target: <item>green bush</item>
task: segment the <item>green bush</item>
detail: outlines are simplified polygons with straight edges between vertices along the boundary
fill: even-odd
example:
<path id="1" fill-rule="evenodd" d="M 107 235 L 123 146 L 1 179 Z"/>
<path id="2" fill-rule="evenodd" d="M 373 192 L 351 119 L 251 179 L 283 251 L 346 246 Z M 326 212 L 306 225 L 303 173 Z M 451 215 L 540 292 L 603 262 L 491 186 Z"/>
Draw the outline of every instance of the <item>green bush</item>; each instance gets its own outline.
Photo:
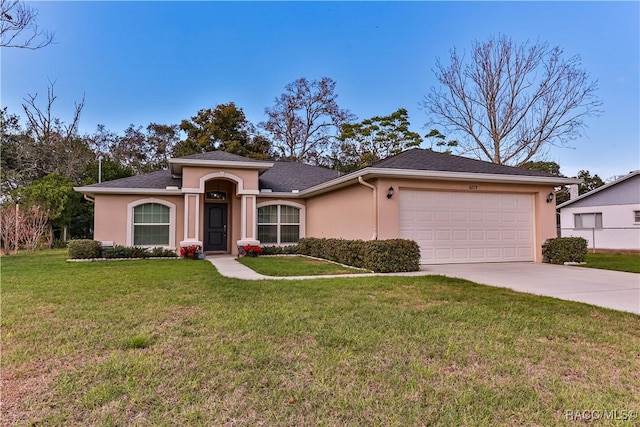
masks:
<path id="1" fill-rule="evenodd" d="M 364 241 L 360 240 L 304 238 L 299 241 L 297 247 L 298 253 L 314 257 L 322 258 L 350 266 L 367 269 L 377 272 L 402 272 L 419 270 L 420 251 L 416 242 L 410 240 L 400 239 Z"/>
<path id="2" fill-rule="evenodd" d="M 68 246 L 68 241 L 67 241 L 60 239 L 55 239 L 52 247 L 54 249 L 58 249 L 67 248 Z"/>
<path id="3" fill-rule="evenodd" d="M 298 245 L 288 245 L 284 246 L 266 246 L 262 247 L 262 255 L 287 255 L 298 254 L 299 250 Z"/>
<path id="4" fill-rule="evenodd" d="M 105 248 L 102 253 L 103 257 L 108 259 L 119 258 L 138 258 L 161 257 L 176 257 L 176 253 L 170 250 L 158 247 L 149 250 L 149 249 L 136 246 L 130 247 L 117 245 L 110 248 Z"/>
<path id="5" fill-rule="evenodd" d="M 558 264 L 562 264 L 566 262 L 585 262 L 587 251 L 587 240 L 581 237 L 560 237 L 546 240 L 542 247 L 543 262 Z"/>
<path id="6" fill-rule="evenodd" d="M 177 253 L 173 250 L 167 249 L 160 247 L 155 247 L 150 250 L 150 256 L 153 257 L 169 257 L 167 258 L 177 257 Z"/>
<path id="7" fill-rule="evenodd" d="M 101 256 L 102 248 L 101 243 L 102 242 L 88 239 L 82 239 L 78 240 L 72 240 L 68 242 L 69 256 L 70 259 L 85 259 L 98 258 Z"/>

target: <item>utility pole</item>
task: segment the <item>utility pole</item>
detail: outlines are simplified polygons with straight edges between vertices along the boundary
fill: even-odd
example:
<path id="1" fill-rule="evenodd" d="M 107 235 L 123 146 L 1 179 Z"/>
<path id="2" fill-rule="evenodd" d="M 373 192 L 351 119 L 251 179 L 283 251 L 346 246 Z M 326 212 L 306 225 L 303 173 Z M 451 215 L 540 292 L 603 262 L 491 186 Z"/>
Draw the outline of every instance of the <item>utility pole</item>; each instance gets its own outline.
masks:
<path id="1" fill-rule="evenodd" d="M 101 183 L 102 177 L 102 163 L 103 157 L 104 156 L 100 155 L 98 157 L 99 164 L 98 179 L 98 183 Z"/>

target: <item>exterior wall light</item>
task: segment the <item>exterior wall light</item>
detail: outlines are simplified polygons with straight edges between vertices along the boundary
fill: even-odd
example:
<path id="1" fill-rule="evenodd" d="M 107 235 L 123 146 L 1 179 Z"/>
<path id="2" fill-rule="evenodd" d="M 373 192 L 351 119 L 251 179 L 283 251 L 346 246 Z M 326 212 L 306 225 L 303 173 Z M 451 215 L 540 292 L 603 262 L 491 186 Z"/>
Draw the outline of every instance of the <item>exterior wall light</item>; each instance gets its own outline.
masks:
<path id="1" fill-rule="evenodd" d="M 386 197 L 389 199 L 391 199 L 394 193 L 394 189 L 391 185 L 391 187 L 389 187 Z"/>
<path id="2" fill-rule="evenodd" d="M 547 204 L 548 203 L 551 203 L 554 199 L 554 193 L 552 192 L 550 193 L 549 193 L 546 199 Z"/>

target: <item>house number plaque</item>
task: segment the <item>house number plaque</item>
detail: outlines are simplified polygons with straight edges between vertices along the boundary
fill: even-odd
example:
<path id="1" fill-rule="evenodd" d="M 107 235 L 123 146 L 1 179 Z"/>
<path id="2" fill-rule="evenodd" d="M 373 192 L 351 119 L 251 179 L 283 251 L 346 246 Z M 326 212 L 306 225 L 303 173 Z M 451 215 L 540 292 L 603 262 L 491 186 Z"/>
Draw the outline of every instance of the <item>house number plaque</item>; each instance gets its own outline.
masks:
<path id="1" fill-rule="evenodd" d="M 478 188 L 478 186 L 476 185 L 469 185 L 469 189 L 472 190 L 477 190 Z"/>

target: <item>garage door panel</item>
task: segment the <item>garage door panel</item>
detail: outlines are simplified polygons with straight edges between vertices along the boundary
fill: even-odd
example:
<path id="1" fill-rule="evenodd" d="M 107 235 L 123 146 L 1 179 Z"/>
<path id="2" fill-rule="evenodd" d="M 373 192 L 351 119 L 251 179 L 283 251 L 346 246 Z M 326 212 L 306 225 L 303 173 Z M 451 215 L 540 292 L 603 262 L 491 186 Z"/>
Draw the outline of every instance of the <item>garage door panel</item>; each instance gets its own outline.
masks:
<path id="1" fill-rule="evenodd" d="M 475 193 L 441 192 L 411 190 L 401 190 L 399 195 L 400 207 L 400 237 L 416 240 L 421 248 L 421 263 L 497 262 L 502 261 L 532 261 L 534 257 L 534 234 L 533 195 L 527 194 Z"/>

